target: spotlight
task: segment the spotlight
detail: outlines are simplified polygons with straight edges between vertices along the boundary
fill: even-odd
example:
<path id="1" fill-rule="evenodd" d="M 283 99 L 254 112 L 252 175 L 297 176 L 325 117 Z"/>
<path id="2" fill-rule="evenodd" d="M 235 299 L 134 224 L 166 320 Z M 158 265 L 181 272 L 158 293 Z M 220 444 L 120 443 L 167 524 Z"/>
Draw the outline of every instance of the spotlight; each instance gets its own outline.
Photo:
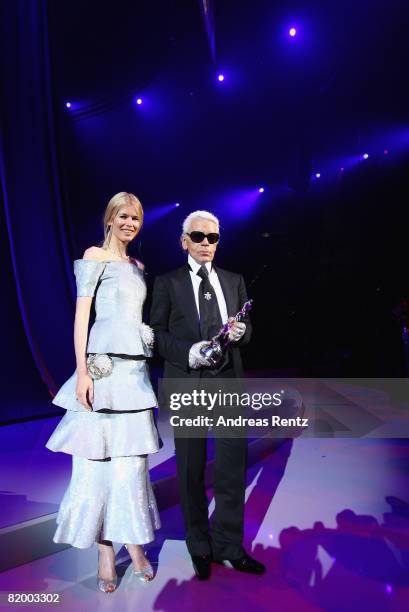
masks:
<path id="1" fill-rule="evenodd" d="M 362 159 L 366 159 L 365 160 L 369 158 L 369 154 L 368 153 L 364 153 L 362 157 L 364 158 Z"/>
<path id="2" fill-rule="evenodd" d="M 292 37 L 295 37 L 297 33 L 297 31 L 295 27 L 291 27 L 289 31 L 289 35 Z"/>
<path id="3" fill-rule="evenodd" d="M 71 107 L 71 102 L 66 102 L 65 107 L 66 105 L 66 108 L 70 109 Z"/>
<path id="4" fill-rule="evenodd" d="M 180 204 L 178 201 L 176 204 L 175 202 L 175 207 L 179 207 L 180 205 Z"/>
<path id="5" fill-rule="evenodd" d="M 340 170 L 342 172 L 344 172 L 344 167 L 341 167 Z"/>
<path id="6" fill-rule="evenodd" d="M 222 74 L 218 74 L 217 78 L 219 82 L 223 82 L 225 79 L 224 75 Z"/>
<path id="7" fill-rule="evenodd" d="M 136 103 L 137 105 L 141 105 L 142 104 L 142 100 L 141 98 L 137 98 Z"/>
<path id="8" fill-rule="evenodd" d="M 383 153 L 385 154 L 383 155 L 387 155 L 389 152 L 386 148 Z"/>
<path id="9" fill-rule="evenodd" d="M 260 187 L 258 191 L 260 192 L 258 193 L 264 193 L 265 190 L 264 187 Z"/>
<path id="10" fill-rule="evenodd" d="M 320 173 L 316 173 L 315 176 L 317 179 L 321 178 L 321 174 Z"/>

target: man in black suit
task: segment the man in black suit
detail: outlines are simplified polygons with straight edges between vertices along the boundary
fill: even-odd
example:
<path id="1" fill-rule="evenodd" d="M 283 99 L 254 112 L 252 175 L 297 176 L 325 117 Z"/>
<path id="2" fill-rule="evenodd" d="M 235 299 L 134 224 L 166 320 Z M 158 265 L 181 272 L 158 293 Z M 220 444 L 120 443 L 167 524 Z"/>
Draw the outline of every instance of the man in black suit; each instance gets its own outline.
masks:
<path id="1" fill-rule="evenodd" d="M 212 266 L 219 237 L 219 221 L 214 215 L 206 211 L 195 211 L 184 220 L 181 242 L 189 260 L 183 267 L 156 278 L 153 293 L 150 323 L 155 332 L 159 354 L 165 359 L 164 378 L 239 378 L 244 375 L 239 347 L 250 341 L 251 325 L 248 317 L 241 323 L 234 320 L 230 334 L 232 342 L 223 363 L 214 370 L 200 351 L 227 320 L 236 314 L 247 300 L 243 276 Z M 215 498 L 215 510 L 211 528 L 208 521 L 208 503 L 204 481 L 207 440 L 203 438 L 175 438 L 177 471 L 186 532 L 186 541 L 196 575 L 202 580 L 210 577 L 212 560 L 233 566 L 236 570 L 256 574 L 264 573 L 265 567 L 246 553 L 242 545 L 247 452 L 247 440 L 243 438 L 215 438 L 214 492 Z"/>

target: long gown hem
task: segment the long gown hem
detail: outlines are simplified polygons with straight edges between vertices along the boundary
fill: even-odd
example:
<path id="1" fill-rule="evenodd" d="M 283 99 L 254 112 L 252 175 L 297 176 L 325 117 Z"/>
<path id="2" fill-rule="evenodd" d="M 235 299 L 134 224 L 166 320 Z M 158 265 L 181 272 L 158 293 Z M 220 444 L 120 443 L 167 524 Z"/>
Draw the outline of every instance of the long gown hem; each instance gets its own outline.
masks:
<path id="1" fill-rule="evenodd" d="M 132 537 L 130 538 L 126 538 L 126 535 L 119 537 L 116 533 L 111 534 L 107 533 L 102 535 L 101 538 L 96 539 L 91 543 L 84 544 L 84 543 L 76 541 L 75 539 L 60 537 L 53 537 L 53 542 L 57 544 L 68 544 L 75 548 L 82 549 L 87 549 L 98 543 L 99 540 L 104 540 L 109 541 L 120 544 L 125 544 L 145 545 L 150 543 L 155 540 L 155 536 L 153 535 L 146 538 L 139 538 L 137 542 L 131 542 Z M 152 527 L 155 532 L 161 528 L 161 524 Z"/>

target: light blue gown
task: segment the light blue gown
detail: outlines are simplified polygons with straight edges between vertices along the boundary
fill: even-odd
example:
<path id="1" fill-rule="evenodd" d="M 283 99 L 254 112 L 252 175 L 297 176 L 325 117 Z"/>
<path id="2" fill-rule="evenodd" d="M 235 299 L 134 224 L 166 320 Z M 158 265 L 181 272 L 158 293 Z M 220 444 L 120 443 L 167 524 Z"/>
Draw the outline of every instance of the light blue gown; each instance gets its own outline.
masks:
<path id="1" fill-rule="evenodd" d="M 95 542 L 106 540 L 122 543 L 145 544 L 154 540 L 154 530 L 160 528 L 160 520 L 148 470 L 148 455 L 159 451 L 160 441 L 154 420 L 152 408 L 158 403 L 151 385 L 145 358 L 152 356 L 152 351 L 144 342 L 141 330 L 143 304 L 146 297 L 146 287 L 142 271 L 135 262 L 76 260 L 74 264 L 78 296 L 95 296 L 96 319 L 90 331 L 86 353 L 112 354 L 113 370 L 109 376 L 94 380 L 94 399 L 91 412 L 86 410 L 76 399 L 76 372 L 67 380 L 54 398 L 53 403 L 66 409 L 65 414 L 47 442 L 46 447 L 53 451 L 71 454 L 73 458 L 71 480 L 61 502 L 57 518 L 57 528 L 53 540 L 58 543 L 63 542 L 79 548 L 88 548 Z"/>

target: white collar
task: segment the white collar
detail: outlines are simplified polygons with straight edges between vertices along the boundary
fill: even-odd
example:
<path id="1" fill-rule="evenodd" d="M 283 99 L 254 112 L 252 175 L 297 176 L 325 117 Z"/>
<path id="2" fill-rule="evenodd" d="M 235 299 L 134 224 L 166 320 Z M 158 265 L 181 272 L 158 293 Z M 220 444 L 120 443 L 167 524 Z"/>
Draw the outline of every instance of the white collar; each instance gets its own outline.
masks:
<path id="1" fill-rule="evenodd" d="M 194 260 L 194 259 L 189 253 L 188 258 L 188 262 L 190 266 L 193 273 L 196 274 L 199 270 L 200 269 L 202 264 L 200 264 Z M 206 262 L 205 265 L 207 269 L 209 274 L 211 273 L 212 269 L 212 262 Z"/>

